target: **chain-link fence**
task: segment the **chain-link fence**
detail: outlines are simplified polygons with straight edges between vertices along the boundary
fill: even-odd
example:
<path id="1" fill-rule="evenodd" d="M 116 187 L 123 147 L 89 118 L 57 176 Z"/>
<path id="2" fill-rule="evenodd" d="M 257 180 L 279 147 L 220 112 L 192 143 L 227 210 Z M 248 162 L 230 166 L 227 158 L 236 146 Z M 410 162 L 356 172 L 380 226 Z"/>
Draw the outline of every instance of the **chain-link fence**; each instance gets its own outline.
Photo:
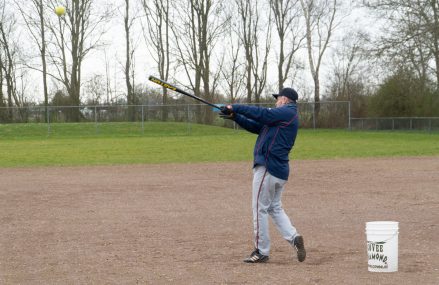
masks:
<path id="1" fill-rule="evenodd" d="M 179 105 L 140 105 L 136 106 L 122 105 L 111 106 L 107 105 L 85 106 L 40 106 L 0 108 L 0 123 L 52 123 L 75 122 L 117 122 L 140 121 L 170 121 L 177 122 L 190 121 L 194 120 L 198 123 L 202 123 L 211 124 L 214 117 L 212 113 L 212 107 L 201 104 L 181 104 Z M 298 106 L 300 113 L 301 122 L 304 127 L 347 128 L 349 121 L 349 102 L 341 101 L 336 102 L 306 103 L 299 103 Z M 265 107 L 274 107 L 274 104 L 251 104 Z"/>
<path id="2" fill-rule="evenodd" d="M 53 125 L 65 123 L 93 123 L 97 134 L 100 127 L 106 123 L 106 128 L 111 128 L 111 123 L 122 122 L 138 123 L 143 133 L 144 124 L 150 122 L 181 122 L 190 131 L 192 124 L 203 124 L 234 128 L 239 128 L 235 123 L 219 118 L 214 108 L 203 104 L 180 104 L 178 105 L 140 105 L 136 106 L 122 105 L 111 106 L 107 105 L 85 106 L 36 106 L 21 108 L 0 108 L 0 124 L 21 123 L 31 123 L 45 125 L 49 134 Z M 316 103 L 298 103 L 300 128 L 320 128 L 366 130 L 420 130 L 435 131 L 439 130 L 439 118 L 351 118 L 350 101 L 331 101 Z M 274 107 L 274 104 L 258 104 L 263 107 Z"/>
<path id="3" fill-rule="evenodd" d="M 351 118 L 351 128 L 354 130 L 405 130 L 412 131 L 410 130 L 427 131 L 431 132 L 434 131 L 439 131 L 439 117 L 388 117 L 384 118 Z"/>

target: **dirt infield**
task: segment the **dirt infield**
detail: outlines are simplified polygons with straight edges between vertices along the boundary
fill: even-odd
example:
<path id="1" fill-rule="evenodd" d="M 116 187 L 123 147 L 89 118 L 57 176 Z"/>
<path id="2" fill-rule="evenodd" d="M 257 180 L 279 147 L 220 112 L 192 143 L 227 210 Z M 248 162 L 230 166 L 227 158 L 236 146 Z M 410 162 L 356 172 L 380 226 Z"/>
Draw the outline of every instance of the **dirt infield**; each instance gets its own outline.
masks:
<path id="1" fill-rule="evenodd" d="M 420 158 L 293 161 L 291 174 L 283 200 L 284 207 L 305 239 L 308 252 L 307 260 L 302 264 L 297 261 L 289 244 L 283 240 L 271 223 L 272 250 L 269 264 L 243 264 L 242 259 L 252 251 L 251 194 L 251 163 L 178 164 L 90 167 L 28 168 L 0 169 L 0 284 L 439 284 L 439 157 Z M 370 273 L 367 269 L 365 222 L 376 220 L 394 220 L 400 222 L 399 247 L 399 273 Z"/>

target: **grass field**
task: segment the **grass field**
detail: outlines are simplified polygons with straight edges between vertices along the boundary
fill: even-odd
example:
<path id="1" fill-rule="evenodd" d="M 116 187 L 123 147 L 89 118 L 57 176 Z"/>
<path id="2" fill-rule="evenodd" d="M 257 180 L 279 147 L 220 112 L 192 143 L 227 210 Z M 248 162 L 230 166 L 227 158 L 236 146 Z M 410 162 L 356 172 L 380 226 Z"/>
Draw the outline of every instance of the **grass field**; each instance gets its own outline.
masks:
<path id="1" fill-rule="evenodd" d="M 252 151 L 256 136 L 246 132 L 226 128 L 184 123 L 145 123 L 144 128 L 140 123 L 66 124 L 51 124 L 49 137 L 47 124 L 22 124 L 0 125 L 0 167 L 46 166 L 69 165 L 107 165 L 112 164 L 209 162 L 222 161 L 243 161 L 252 159 Z M 361 132 L 341 130 L 312 130 L 300 129 L 291 159 L 319 159 L 406 156 L 432 156 L 439 155 L 439 133 L 403 132 Z"/>

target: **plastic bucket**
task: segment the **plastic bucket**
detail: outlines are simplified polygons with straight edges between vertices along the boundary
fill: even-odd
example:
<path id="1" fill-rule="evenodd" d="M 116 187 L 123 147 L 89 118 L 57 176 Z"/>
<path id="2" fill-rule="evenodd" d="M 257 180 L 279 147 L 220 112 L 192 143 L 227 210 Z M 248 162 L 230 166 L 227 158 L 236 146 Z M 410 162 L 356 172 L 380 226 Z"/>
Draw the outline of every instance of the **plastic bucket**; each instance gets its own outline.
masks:
<path id="1" fill-rule="evenodd" d="M 399 229 L 398 222 L 390 221 L 375 221 L 366 223 L 367 246 L 368 260 L 368 270 L 372 272 L 394 272 L 398 271 L 398 239 Z"/>

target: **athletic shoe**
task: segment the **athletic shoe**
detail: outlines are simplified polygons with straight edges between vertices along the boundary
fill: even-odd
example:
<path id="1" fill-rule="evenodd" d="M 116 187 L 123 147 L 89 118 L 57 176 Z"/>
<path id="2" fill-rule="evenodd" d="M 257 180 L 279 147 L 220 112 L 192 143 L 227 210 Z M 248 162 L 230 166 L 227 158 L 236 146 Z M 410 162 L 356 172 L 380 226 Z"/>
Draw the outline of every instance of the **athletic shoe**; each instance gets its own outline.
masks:
<path id="1" fill-rule="evenodd" d="M 244 259 L 244 262 L 249 263 L 263 263 L 268 261 L 269 260 L 269 256 L 264 255 L 260 254 L 258 249 L 255 249 L 248 258 Z"/>
<path id="2" fill-rule="evenodd" d="M 305 260 L 306 256 L 306 252 L 304 244 L 304 240 L 302 236 L 298 235 L 297 235 L 294 240 L 293 244 L 296 249 L 297 253 L 297 257 L 299 262 L 303 262 Z"/>

